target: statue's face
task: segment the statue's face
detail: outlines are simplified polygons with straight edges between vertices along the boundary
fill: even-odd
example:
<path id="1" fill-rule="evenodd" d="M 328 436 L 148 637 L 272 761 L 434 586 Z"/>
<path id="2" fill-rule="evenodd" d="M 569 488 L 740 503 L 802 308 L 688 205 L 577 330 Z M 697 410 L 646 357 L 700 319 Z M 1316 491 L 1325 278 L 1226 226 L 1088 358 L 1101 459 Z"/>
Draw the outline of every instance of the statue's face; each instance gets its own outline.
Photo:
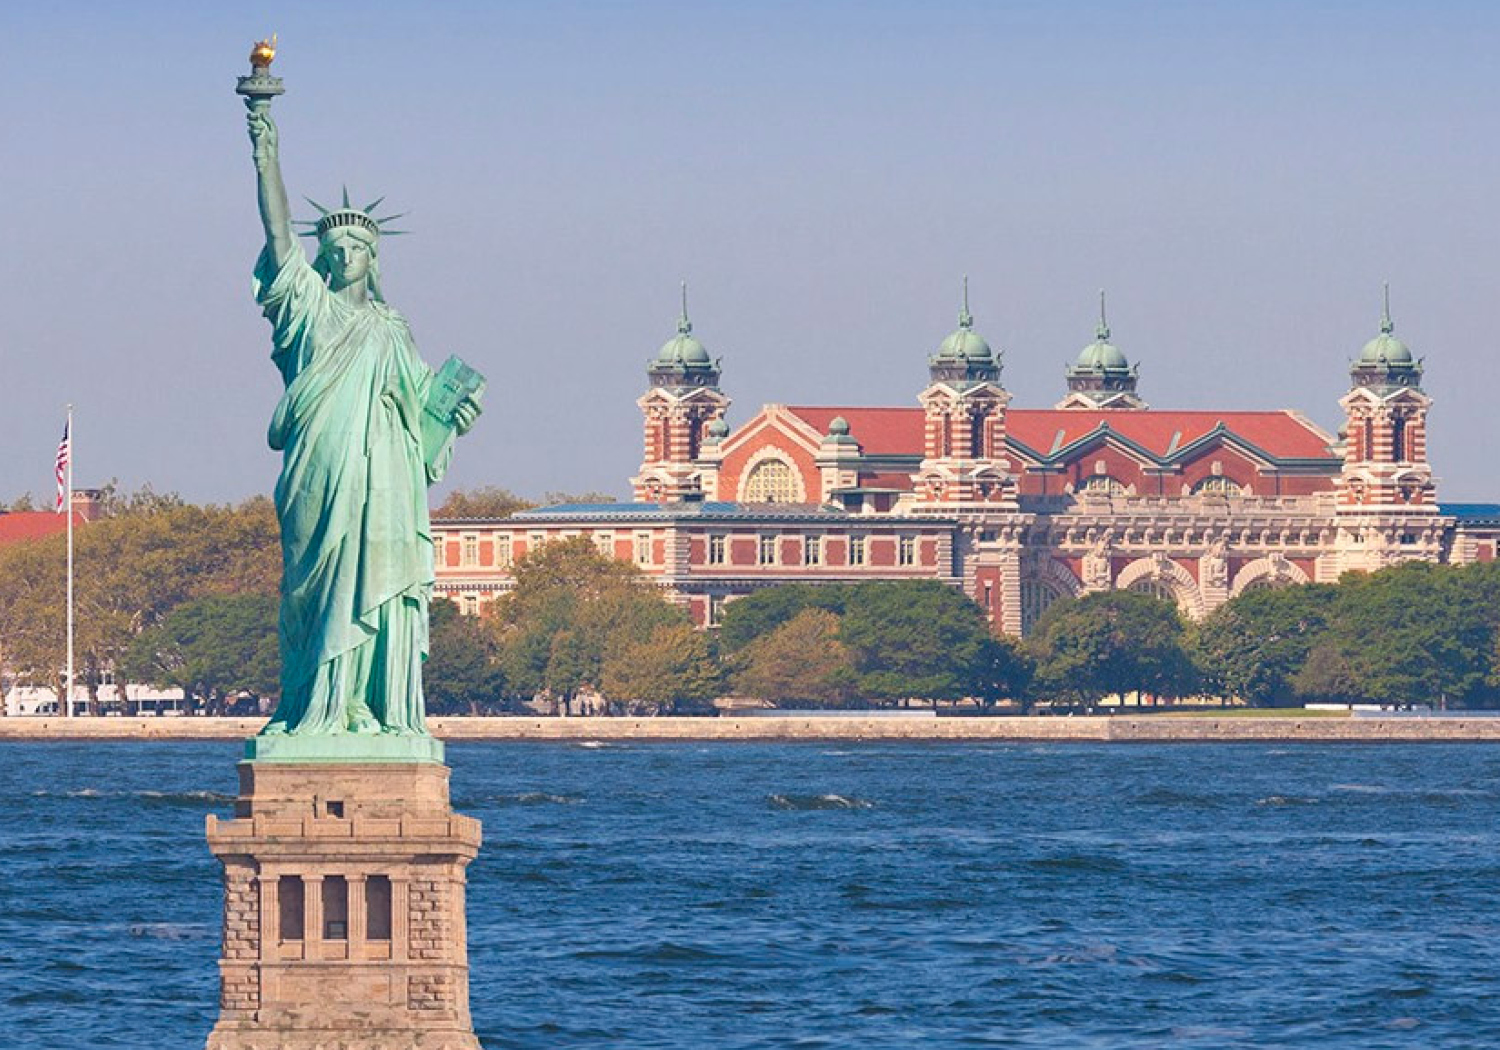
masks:
<path id="1" fill-rule="evenodd" d="M 336 289 L 364 281 L 369 276 L 374 248 L 373 241 L 349 228 L 330 234 L 322 248 L 330 276 L 330 284 Z"/>

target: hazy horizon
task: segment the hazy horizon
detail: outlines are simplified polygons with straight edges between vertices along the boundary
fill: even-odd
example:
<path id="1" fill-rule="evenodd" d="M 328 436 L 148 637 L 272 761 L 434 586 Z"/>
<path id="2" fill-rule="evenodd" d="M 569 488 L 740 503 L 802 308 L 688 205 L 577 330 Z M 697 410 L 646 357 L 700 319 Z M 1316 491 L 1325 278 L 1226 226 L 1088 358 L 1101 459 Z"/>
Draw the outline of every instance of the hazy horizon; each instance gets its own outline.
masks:
<path id="1" fill-rule="evenodd" d="M 1500 500 L 1486 453 L 1500 428 L 1487 400 L 1500 154 L 1493 55 L 1500 9 L 1475 3 L 1444 3 L 1416 12 L 1394 3 L 1060 3 L 448 4 L 437 10 L 340 2 L 311 6 L 278 2 L 228 12 L 184 3 L 24 5 L 9 17 L 0 107 L 9 145 L 4 217 L 13 246 L 4 259 L 7 454 L 0 458 L 0 500 L 30 492 L 47 501 L 65 403 L 75 403 L 77 485 L 148 483 L 196 501 L 228 501 L 271 490 L 279 465 L 264 432 L 281 387 L 248 285 L 261 238 L 242 103 L 232 92 L 253 40 L 276 30 L 287 93 L 273 105 L 292 200 L 383 196 L 413 235 L 382 242 L 382 285 L 432 365 L 457 352 L 491 377 L 485 411 L 444 486 L 610 492 L 623 498 L 638 462 L 645 363 L 674 331 L 680 280 L 687 279 L 695 332 L 722 364 L 736 426 L 766 403 L 915 406 L 929 355 L 954 325 L 964 273 L 978 330 L 1001 352 L 1014 407 L 1049 407 L 1063 395 L 1063 368 L 1093 336 L 1099 287 L 1107 288 L 1113 340 L 1141 370 L 1140 394 L 1155 408 L 1297 409 L 1334 432 L 1350 360 L 1377 331 L 1382 281 L 1390 280 L 1397 334 L 1427 361 L 1432 461 L 1443 501 Z"/>

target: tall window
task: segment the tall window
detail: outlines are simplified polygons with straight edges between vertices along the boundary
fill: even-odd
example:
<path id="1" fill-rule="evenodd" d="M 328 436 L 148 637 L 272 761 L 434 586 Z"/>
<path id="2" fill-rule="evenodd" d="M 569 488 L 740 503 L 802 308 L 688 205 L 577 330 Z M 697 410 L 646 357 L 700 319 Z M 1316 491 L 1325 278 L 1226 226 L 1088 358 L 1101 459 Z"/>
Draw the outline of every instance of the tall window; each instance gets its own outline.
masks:
<path id="1" fill-rule="evenodd" d="M 512 537 L 508 534 L 497 534 L 495 538 L 496 552 L 496 562 L 499 567 L 508 568 L 513 564 L 513 554 Z"/>
<path id="2" fill-rule="evenodd" d="M 849 540 L 849 565 L 854 566 L 862 566 L 866 564 L 866 538 L 862 536 L 851 536 Z"/>
<path id="3" fill-rule="evenodd" d="M 346 877 L 338 875 L 329 875 L 322 880 L 322 897 L 324 930 L 323 935 L 325 940 L 346 940 L 348 935 L 348 890 Z"/>
<path id="4" fill-rule="evenodd" d="M 294 875 L 284 875 L 279 878 L 277 886 L 279 921 L 278 927 L 279 941 L 300 941 L 304 939 L 304 916 L 305 912 L 304 885 L 302 878 Z"/>
<path id="5" fill-rule="evenodd" d="M 720 533 L 708 536 L 707 563 L 710 565 L 724 565 L 726 558 L 726 537 Z"/>
<path id="6" fill-rule="evenodd" d="M 1203 478 L 1193 485 L 1191 489 L 1191 494 L 1209 494 L 1231 496 L 1239 496 L 1242 492 L 1242 487 L 1231 478 L 1223 475 L 1211 475 Z"/>
<path id="7" fill-rule="evenodd" d="M 898 564 L 902 566 L 913 566 L 916 561 L 916 542 L 914 537 L 905 535 L 898 538 Z"/>
<path id="8" fill-rule="evenodd" d="M 710 595 L 708 599 L 707 616 L 707 627 L 717 627 L 721 625 L 726 601 L 724 595 Z"/>
<path id="9" fill-rule="evenodd" d="M 384 875 L 372 875 L 366 879 L 366 936 L 371 941 L 390 940 L 392 935 L 392 902 L 391 883 L 389 877 Z"/>
<path id="10" fill-rule="evenodd" d="M 759 565 L 778 565 L 777 550 L 779 537 L 772 535 L 763 535 L 758 538 L 758 554 L 757 561 Z"/>
<path id="11" fill-rule="evenodd" d="M 745 480 L 743 488 L 743 501 L 752 503 L 763 502 L 794 502 L 797 497 L 796 479 L 791 466 L 781 459 L 767 459 L 755 466 Z"/>
<path id="12" fill-rule="evenodd" d="M 1045 580 L 1022 578 L 1020 586 L 1020 593 L 1023 635 L 1030 633 L 1038 620 L 1048 607 L 1063 596 L 1063 591 Z"/>
<path id="13" fill-rule="evenodd" d="M 804 566 L 817 566 L 822 564 L 822 538 L 818 536 L 806 536 L 803 540 L 802 556 Z"/>
<path id="14" fill-rule="evenodd" d="M 480 600 L 478 595 L 463 595 L 460 600 L 461 611 L 466 615 L 473 616 L 477 616 L 479 612 L 479 608 Z"/>
<path id="15" fill-rule="evenodd" d="M 1406 420 L 1398 417 L 1392 420 L 1392 444 L 1393 462 L 1406 462 Z"/>
<path id="16" fill-rule="evenodd" d="M 605 532 L 594 533 L 593 540 L 596 551 L 602 556 L 608 558 L 614 558 L 614 538 L 613 533 Z"/>
<path id="17" fill-rule="evenodd" d="M 634 556 L 637 564 L 644 565 L 651 563 L 651 534 L 642 532 L 635 535 L 634 542 Z"/>
<path id="18" fill-rule="evenodd" d="M 470 567 L 479 565 L 478 544 L 478 536 L 473 534 L 464 534 L 461 539 L 460 560 L 460 566 Z"/>

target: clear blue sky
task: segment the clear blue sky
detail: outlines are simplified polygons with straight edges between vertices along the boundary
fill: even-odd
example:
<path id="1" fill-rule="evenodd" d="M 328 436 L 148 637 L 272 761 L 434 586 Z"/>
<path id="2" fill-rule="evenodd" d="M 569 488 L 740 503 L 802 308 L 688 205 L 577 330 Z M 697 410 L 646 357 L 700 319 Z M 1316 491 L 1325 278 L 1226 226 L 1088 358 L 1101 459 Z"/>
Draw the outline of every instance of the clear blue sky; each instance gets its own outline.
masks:
<path id="1" fill-rule="evenodd" d="M 383 284 L 432 364 L 456 352 L 492 376 L 487 412 L 455 461 L 453 484 L 623 492 L 640 456 L 638 409 L 646 361 L 674 329 L 679 279 L 688 279 L 696 332 L 723 363 L 735 423 L 765 402 L 911 405 L 926 379 L 925 358 L 954 324 L 961 274 L 969 273 L 976 326 L 1005 356 L 1004 381 L 1019 406 L 1049 406 L 1062 395 L 1062 368 L 1092 336 L 1097 288 L 1107 287 L 1116 343 L 1142 368 L 1141 392 L 1156 408 L 1298 408 L 1333 429 L 1350 359 L 1377 328 L 1381 280 L 1390 279 L 1398 335 L 1427 358 L 1433 456 L 1443 499 L 1500 499 L 1494 467 L 1500 153 L 1500 77 L 1494 75 L 1500 4 L 1304 2 L 544 3 L 13 3 L 6 7 L 0 105 L 3 201 L 0 497 L 46 492 L 65 401 L 76 402 L 79 485 L 113 477 L 218 502 L 269 490 L 279 466 L 263 435 L 280 386 L 248 282 L 260 238 L 242 106 L 232 92 L 254 38 L 277 30 L 287 94 L 275 104 L 290 189 L 326 202 L 344 181 L 362 201 L 384 193 L 414 235 L 383 244 Z"/>

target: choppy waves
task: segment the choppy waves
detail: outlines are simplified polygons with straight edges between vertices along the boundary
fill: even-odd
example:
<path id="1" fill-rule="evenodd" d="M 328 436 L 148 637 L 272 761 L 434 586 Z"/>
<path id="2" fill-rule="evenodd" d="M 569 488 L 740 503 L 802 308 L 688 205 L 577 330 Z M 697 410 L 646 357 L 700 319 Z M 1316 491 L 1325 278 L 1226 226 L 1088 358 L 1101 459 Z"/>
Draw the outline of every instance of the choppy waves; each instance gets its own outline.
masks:
<path id="1" fill-rule="evenodd" d="M 1500 752 L 1472 745 L 1251 747 L 872 745 L 598 746 L 466 743 L 451 750 L 456 806 L 484 821 L 485 845 L 468 874 L 474 1023 L 488 1050 L 701 1050 L 958 1048 L 1435 1050 L 1488 1045 L 1500 1027 L 1500 1003 L 1491 989 L 1500 954 Z M 203 840 L 204 814 L 230 812 L 236 749 L 212 744 L 106 745 L 70 748 L 0 745 L 0 1027 L 12 1049 L 200 1047 L 215 1016 L 220 876 Z"/>

